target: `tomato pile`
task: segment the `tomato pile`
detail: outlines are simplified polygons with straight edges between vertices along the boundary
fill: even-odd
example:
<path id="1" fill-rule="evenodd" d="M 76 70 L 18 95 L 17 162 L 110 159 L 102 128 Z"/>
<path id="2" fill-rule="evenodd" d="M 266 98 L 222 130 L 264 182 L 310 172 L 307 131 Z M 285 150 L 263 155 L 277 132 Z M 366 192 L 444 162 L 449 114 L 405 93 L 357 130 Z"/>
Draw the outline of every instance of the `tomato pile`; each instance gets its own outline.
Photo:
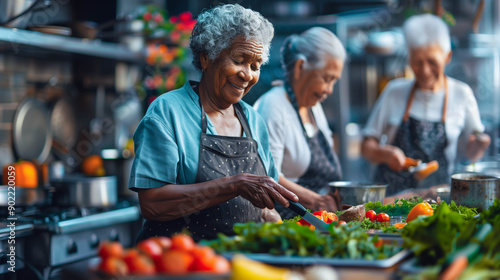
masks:
<path id="1" fill-rule="evenodd" d="M 337 215 L 336 214 L 332 212 L 328 212 L 324 210 L 320 210 L 313 213 L 312 214 L 325 222 L 325 223 L 330 224 L 334 221 L 337 221 L 339 225 L 346 225 L 346 221 L 338 221 L 338 219 Z M 296 223 L 303 226 L 309 226 L 311 230 L 315 230 L 315 227 L 303 219 L 301 219 Z"/>
<path id="2" fill-rule="evenodd" d="M 153 237 L 143 241 L 139 242 L 135 248 L 124 250 L 120 243 L 107 241 L 101 243 L 98 254 L 101 258 L 99 269 L 104 272 L 116 276 L 129 275 L 153 275 L 158 273 L 173 274 L 179 275 L 191 272 L 224 273 L 228 273 L 230 269 L 230 264 L 228 260 L 221 256 L 216 254 L 211 247 L 198 245 L 193 240 L 190 236 L 183 234 L 178 234 L 171 238 L 165 237 Z"/>
<path id="3" fill-rule="evenodd" d="M 381 213 L 377 214 L 374 210 L 370 210 L 365 213 L 365 217 L 369 219 L 370 221 L 375 222 L 389 222 L 390 220 L 390 219 L 389 215 L 385 213 Z"/>

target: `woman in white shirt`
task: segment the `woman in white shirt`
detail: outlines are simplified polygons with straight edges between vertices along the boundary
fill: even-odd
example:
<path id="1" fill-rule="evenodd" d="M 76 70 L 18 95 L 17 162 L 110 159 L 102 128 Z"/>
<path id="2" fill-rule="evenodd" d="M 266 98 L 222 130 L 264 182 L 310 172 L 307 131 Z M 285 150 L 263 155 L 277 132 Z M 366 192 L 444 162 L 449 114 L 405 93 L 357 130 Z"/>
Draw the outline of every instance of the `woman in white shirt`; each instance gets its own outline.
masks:
<path id="1" fill-rule="evenodd" d="M 460 137 L 467 137 L 465 156 L 474 161 L 482 157 L 490 142 L 489 136 L 483 133 L 484 127 L 481 122 L 476 101 L 470 87 L 464 83 L 444 75 L 445 66 L 451 61 L 450 38 L 446 24 L 439 18 L 433 15 L 427 14 L 412 17 L 405 22 L 403 29 L 409 53 L 409 63 L 415 75 L 415 80 L 397 79 L 392 81 L 387 85 L 372 112 L 364 130 L 364 140 L 362 144 L 362 154 L 367 160 L 378 164 L 374 181 L 389 184 L 387 194 L 393 194 L 409 188 L 425 188 L 449 183 L 457 153 L 457 148 Z M 410 172 L 403 170 L 406 157 L 429 162 L 435 160 L 439 163 L 439 170 L 418 182 Z M 387 139 L 387 146 L 380 142 L 383 138 Z"/>
<path id="2" fill-rule="evenodd" d="M 286 78 L 284 86 L 276 86 L 259 98 L 254 106 L 264 119 L 267 125 L 269 132 L 270 149 L 279 172 L 279 179 L 278 183 L 298 195 L 300 203 L 312 210 L 322 210 L 335 211 L 339 209 L 341 202 L 337 192 L 320 195 L 319 192 L 328 187 L 328 182 L 340 180 L 342 175 L 341 168 L 337 157 L 333 151 L 332 133 L 328 126 L 327 120 L 320 103 L 328 97 L 333 91 L 333 86 L 340 76 L 343 68 L 346 54 L 344 48 L 336 36 L 327 29 L 320 27 L 314 27 L 298 35 L 292 35 L 286 38 L 281 49 L 281 60 Z M 278 206 L 281 215 L 286 218 L 293 214 Z"/>

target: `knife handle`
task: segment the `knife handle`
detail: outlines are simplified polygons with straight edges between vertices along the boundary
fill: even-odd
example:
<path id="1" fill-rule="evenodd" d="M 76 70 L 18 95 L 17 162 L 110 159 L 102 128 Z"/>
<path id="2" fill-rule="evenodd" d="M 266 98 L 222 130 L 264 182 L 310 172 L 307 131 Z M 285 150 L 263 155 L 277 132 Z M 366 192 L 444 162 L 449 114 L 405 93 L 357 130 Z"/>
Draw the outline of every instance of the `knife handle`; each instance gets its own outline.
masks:
<path id="1" fill-rule="evenodd" d="M 300 216 L 304 216 L 305 215 L 307 211 L 306 208 L 299 203 L 297 202 L 295 202 L 287 198 L 289 202 L 289 206 L 288 208 L 293 211 L 300 215 Z"/>

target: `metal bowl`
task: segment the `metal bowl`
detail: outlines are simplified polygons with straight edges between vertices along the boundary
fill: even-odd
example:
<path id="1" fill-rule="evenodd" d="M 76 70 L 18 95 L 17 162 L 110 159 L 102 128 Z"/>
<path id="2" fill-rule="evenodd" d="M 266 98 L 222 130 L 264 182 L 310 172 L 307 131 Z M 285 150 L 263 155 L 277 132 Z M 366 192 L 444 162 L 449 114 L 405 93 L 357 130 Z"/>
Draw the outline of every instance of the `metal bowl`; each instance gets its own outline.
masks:
<path id="1" fill-rule="evenodd" d="M 345 181 L 338 181 L 334 182 L 330 182 L 329 185 L 333 193 L 336 189 L 338 190 L 342 200 L 342 204 L 356 205 L 363 204 L 370 201 L 374 202 L 377 201 L 383 201 L 385 197 L 388 185 L 377 184 Z"/>
<path id="2" fill-rule="evenodd" d="M 451 187 L 449 186 L 445 186 L 447 187 L 440 187 L 436 189 L 436 195 L 440 197 L 442 201 L 444 201 L 448 203 L 450 203 L 450 197 Z"/>

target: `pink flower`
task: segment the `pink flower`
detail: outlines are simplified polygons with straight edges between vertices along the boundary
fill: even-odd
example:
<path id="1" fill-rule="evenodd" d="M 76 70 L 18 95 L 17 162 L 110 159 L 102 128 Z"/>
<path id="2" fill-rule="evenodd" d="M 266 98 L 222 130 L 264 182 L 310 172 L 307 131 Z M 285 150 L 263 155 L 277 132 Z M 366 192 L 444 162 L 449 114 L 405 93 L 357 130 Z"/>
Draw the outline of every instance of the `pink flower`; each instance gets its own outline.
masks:
<path id="1" fill-rule="evenodd" d="M 163 21 L 164 20 L 162 15 L 158 13 L 154 15 L 153 19 L 158 23 L 162 23 Z"/>
<path id="2" fill-rule="evenodd" d="M 144 82 L 147 88 L 150 89 L 154 89 L 156 88 L 155 81 L 152 77 L 147 77 Z"/>
<path id="3" fill-rule="evenodd" d="M 173 15 L 170 19 L 171 24 L 172 23 L 176 23 L 178 21 L 178 17 L 174 16 Z"/>
<path id="4" fill-rule="evenodd" d="M 181 13 L 179 16 L 180 21 L 182 22 L 186 22 L 192 19 L 192 15 L 191 12 L 188 11 Z"/>
<path id="5" fill-rule="evenodd" d="M 143 16 L 144 20 L 147 21 L 151 20 L 152 19 L 152 15 L 151 12 L 145 12 Z"/>

